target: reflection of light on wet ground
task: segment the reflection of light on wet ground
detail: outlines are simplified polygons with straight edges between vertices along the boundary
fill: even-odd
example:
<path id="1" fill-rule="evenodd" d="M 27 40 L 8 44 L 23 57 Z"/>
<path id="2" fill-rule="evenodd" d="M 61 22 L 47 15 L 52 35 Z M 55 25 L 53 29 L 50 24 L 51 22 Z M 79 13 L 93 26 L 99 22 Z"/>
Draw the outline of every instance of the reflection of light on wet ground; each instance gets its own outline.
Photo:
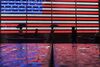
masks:
<path id="1" fill-rule="evenodd" d="M 55 57 L 56 55 L 55 59 L 56 67 L 100 67 L 99 53 L 99 49 L 97 45 L 95 44 L 77 44 L 76 47 L 72 47 L 73 44 L 56 44 L 54 45 L 55 51 Z"/>
<path id="2" fill-rule="evenodd" d="M 50 51 L 51 47 L 50 49 L 50 44 L 40 43 L 25 43 L 21 44 L 15 43 L 17 44 L 11 43 L 7 44 L 1 44 L 1 46 L 0 46 L 2 51 L 1 52 L 0 56 L 2 57 L 2 61 L 0 62 L 2 66 L 3 67 L 49 67 Z M 55 67 L 100 67 L 99 49 L 97 45 L 95 44 L 74 44 L 74 47 L 73 44 L 54 44 L 54 53 Z"/>
<path id="3" fill-rule="evenodd" d="M 48 60 L 49 62 L 50 50 L 49 44 L 37 44 L 33 43 L 29 44 L 30 43 L 24 44 L 20 44 L 16 43 L 18 44 L 8 43 L 10 44 L 1 44 L 1 51 L 2 49 L 1 53 L 2 61 L 1 63 L 2 67 L 48 67 L 49 63 Z"/>

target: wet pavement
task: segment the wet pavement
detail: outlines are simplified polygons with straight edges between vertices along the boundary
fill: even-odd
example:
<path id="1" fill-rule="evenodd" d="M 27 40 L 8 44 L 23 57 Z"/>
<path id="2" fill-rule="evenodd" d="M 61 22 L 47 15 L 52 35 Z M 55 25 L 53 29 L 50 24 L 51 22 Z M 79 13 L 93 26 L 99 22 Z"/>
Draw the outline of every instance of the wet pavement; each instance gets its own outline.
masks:
<path id="1" fill-rule="evenodd" d="M 1 51 L 0 58 L 1 56 L 1 60 L 0 63 L 1 67 L 49 67 L 50 58 L 51 52 L 51 48 L 49 43 L 19 43 L 21 44 L 17 43 L 16 44 L 14 43 L 2 43 L 0 47 Z M 54 48 L 54 57 L 55 67 L 100 67 L 100 56 L 99 45 L 95 44 L 78 44 L 62 43 L 57 44 L 59 43 L 55 44 L 53 44 Z"/>

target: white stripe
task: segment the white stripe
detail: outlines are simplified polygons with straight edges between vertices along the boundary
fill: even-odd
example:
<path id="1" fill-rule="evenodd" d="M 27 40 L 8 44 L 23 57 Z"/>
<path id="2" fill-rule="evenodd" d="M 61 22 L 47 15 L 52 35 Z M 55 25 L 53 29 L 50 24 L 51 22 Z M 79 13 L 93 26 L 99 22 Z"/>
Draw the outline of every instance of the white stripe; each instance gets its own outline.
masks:
<path id="1" fill-rule="evenodd" d="M 75 4 L 75 2 L 42 2 L 43 5 L 44 4 Z M 10 2 L 11 3 L 15 3 L 13 2 L 15 1 L 7 1 L 9 2 L 5 1 L 2 1 L 2 3 L 6 3 Z M 28 3 L 41 3 L 41 2 L 28 1 Z M 20 2 L 16 1 L 15 2 L 18 3 L 25 3 L 27 2 L 22 2 L 18 1 Z"/>
<path id="2" fill-rule="evenodd" d="M 51 30 L 51 27 L 31 27 L 27 28 L 27 29 L 32 30 L 32 29 L 36 30 L 34 29 L 45 30 Z M 71 27 L 54 27 L 54 30 L 62 30 L 71 29 Z M 26 28 L 22 28 L 25 30 Z"/>
<path id="3" fill-rule="evenodd" d="M 51 23 L 52 21 L 26 21 L 29 23 Z M 75 23 L 75 21 L 53 21 L 54 24 L 55 23 Z"/>
<path id="4" fill-rule="evenodd" d="M 41 2 L 44 4 L 75 4 L 75 2 Z M 82 5 L 80 4 L 85 5 L 98 5 L 98 3 L 94 3 L 84 2 L 77 2 L 76 4 Z"/>
<path id="5" fill-rule="evenodd" d="M 71 10 L 75 11 L 75 8 L 43 8 L 43 10 L 52 10 L 50 9 L 55 10 Z M 100 9 L 90 9 L 80 8 L 76 8 L 77 11 L 98 11 Z M 19 15 L 19 14 L 18 13 L 18 15 Z"/>
<path id="6" fill-rule="evenodd" d="M 77 23 L 91 23 L 89 24 L 93 23 L 97 23 L 98 25 L 99 21 L 77 21 Z"/>
<path id="7" fill-rule="evenodd" d="M 26 29 L 29 30 L 36 30 L 34 29 L 43 30 L 51 30 L 51 27 L 26 27 L 28 28 L 24 27 L 21 29 L 26 30 Z M 96 27 L 77 27 L 78 30 L 98 30 L 100 28 Z M 54 30 L 71 30 L 73 28 L 69 27 L 54 27 Z M 20 28 L 12 27 L 1 27 L 1 30 L 18 30 Z"/>
<path id="8" fill-rule="evenodd" d="M 45 17 L 51 17 L 51 15 L 52 14 L 27 14 L 27 16 L 35 16 L 39 17 L 37 16 L 42 17 L 42 16 Z M 75 15 L 65 15 L 53 14 L 52 16 L 55 17 L 75 17 Z M 1 16 L 26 16 L 26 14 L 1 14 Z M 78 17 L 99 17 L 99 15 L 76 15 Z"/>
<path id="9" fill-rule="evenodd" d="M 17 28 L 15 27 L 1 27 L 1 30 L 17 30 Z"/>
<path id="10" fill-rule="evenodd" d="M 75 2 L 41 2 L 44 4 L 75 4 Z"/>
<path id="11" fill-rule="evenodd" d="M 26 23 L 26 21 L 1 21 L 1 23 Z"/>
<path id="12" fill-rule="evenodd" d="M 99 11 L 99 9 L 85 9 L 84 9 L 79 8 L 75 10 L 79 11 Z"/>
<path id="13" fill-rule="evenodd" d="M 27 21 L 27 23 L 51 23 L 51 21 Z"/>
<path id="14" fill-rule="evenodd" d="M 26 21 L 28 22 L 24 21 L 1 21 L 1 23 L 51 23 L 51 21 Z"/>
<path id="15" fill-rule="evenodd" d="M 76 29 L 81 30 L 98 30 L 100 28 L 96 27 L 79 27 Z"/>
<path id="16" fill-rule="evenodd" d="M 70 30 L 72 28 L 70 27 L 56 27 L 53 29 L 58 30 L 66 30 L 66 29 Z"/>
<path id="17" fill-rule="evenodd" d="M 52 4 L 50 3 L 55 4 L 75 4 L 75 2 L 41 2 L 44 4 Z M 1 3 L 9 3 L 7 2 L 11 3 L 15 3 L 13 2 L 20 3 L 26 3 L 26 1 L 1 1 Z M 97 5 L 99 3 L 95 3 L 83 2 L 77 2 L 77 4 L 81 4 L 92 5 Z M 28 1 L 28 3 L 42 3 L 40 2 Z"/>
<path id="18" fill-rule="evenodd" d="M 28 14 L 28 16 L 40 16 L 47 17 L 45 16 L 49 17 L 53 16 L 54 17 L 75 17 L 75 15 L 65 15 L 53 14 L 55 15 L 47 14 Z"/>
<path id="19" fill-rule="evenodd" d="M 64 11 L 62 10 L 68 11 L 66 10 L 72 11 L 76 11 L 74 10 L 81 11 L 98 11 L 100 9 L 91 9 L 79 8 L 74 9 L 76 8 L 52 8 L 52 10 L 59 10 Z M 43 8 L 43 10 L 51 10 L 51 8 Z"/>
<path id="20" fill-rule="evenodd" d="M 55 14 L 51 16 L 55 17 L 75 17 L 75 15 L 65 15 L 64 15 Z"/>
<path id="21" fill-rule="evenodd" d="M 74 8 L 43 8 L 43 10 L 69 10 L 74 11 L 76 9 Z"/>
<path id="22" fill-rule="evenodd" d="M 1 16 L 26 16 L 26 14 L 1 14 Z"/>
<path id="23" fill-rule="evenodd" d="M 42 30 L 50 30 L 52 28 L 48 27 L 29 27 L 27 28 L 28 30 L 33 30 L 37 29 Z M 22 28 L 25 30 L 26 28 Z"/>
<path id="24" fill-rule="evenodd" d="M 65 24 L 70 23 L 75 23 L 75 21 L 53 21 L 53 23 L 67 23 Z"/>
<path id="25" fill-rule="evenodd" d="M 77 15 L 77 17 L 99 17 L 99 15 Z"/>
<path id="26" fill-rule="evenodd" d="M 35 16 L 39 17 L 37 16 L 42 17 L 40 16 L 47 17 L 45 16 L 50 17 L 51 17 L 51 14 L 27 14 L 27 16 Z"/>
<path id="27" fill-rule="evenodd" d="M 75 4 L 84 5 L 98 5 L 98 3 L 94 3 L 84 2 L 78 2 Z"/>
<path id="28" fill-rule="evenodd" d="M 42 16 L 45 17 L 51 17 L 51 15 L 51 14 L 27 14 L 27 16 L 35 16 L 39 17 L 37 16 L 42 17 Z M 63 15 L 56 14 L 52 15 L 54 17 L 75 17 L 75 15 Z M 26 16 L 26 14 L 16 14 L 18 15 L 14 14 L 1 14 L 1 16 Z"/>
<path id="29" fill-rule="evenodd" d="M 1 23 L 26 23 L 26 21 L 1 21 Z M 27 23 L 51 23 L 51 21 L 27 21 Z M 75 21 L 53 21 L 53 23 L 75 23 Z M 77 21 L 77 23 L 99 23 L 99 21 Z"/>
<path id="30" fill-rule="evenodd" d="M 26 23 L 26 21 L 1 21 L 1 23 Z M 51 23 L 51 21 L 27 21 L 27 23 Z M 53 23 L 75 23 L 75 21 L 53 21 Z"/>
<path id="31" fill-rule="evenodd" d="M 67 11 L 76 11 L 74 10 L 79 11 L 99 11 L 99 9 L 92 9 L 80 8 L 75 8 L 77 9 L 73 8 L 43 8 L 41 9 L 45 11 L 46 10 L 51 10 L 49 11 L 54 10 Z M 15 11 L 1 11 L 4 12 L 13 12 Z M 33 13 L 35 12 L 31 11 L 29 12 L 33 12 Z M 37 9 L 36 11 L 38 11 Z M 16 11 L 14 12 L 16 13 Z M 17 10 L 17 12 L 18 12 L 18 11 Z M 18 13 L 18 15 L 19 15 L 19 14 Z"/>

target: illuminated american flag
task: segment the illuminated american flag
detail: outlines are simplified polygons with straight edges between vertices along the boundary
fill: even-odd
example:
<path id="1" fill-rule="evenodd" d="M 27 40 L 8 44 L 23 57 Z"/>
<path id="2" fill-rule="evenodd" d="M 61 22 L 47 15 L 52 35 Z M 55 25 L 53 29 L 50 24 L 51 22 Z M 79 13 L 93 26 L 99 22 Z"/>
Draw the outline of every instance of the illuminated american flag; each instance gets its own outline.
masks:
<path id="1" fill-rule="evenodd" d="M 37 32 L 42 33 L 50 33 L 51 27 L 50 27 L 52 23 L 56 24 L 59 26 L 54 28 L 56 34 L 57 33 L 71 33 L 71 27 L 73 26 L 77 26 L 77 32 L 80 33 L 94 33 L 99 32 L 99 11 L 98 0 L 1 0 L 1 29 L 1 33 L 18 33 L 18 30 L 17 25 L 20 23 L 25 23 L 27 24 L 27 28 L 26 27 L 23 27 L 23 32 L 25 32 L 27 30 L 27 33 L 33 33 L 35 32 L 35 28 L 36 29 L 40 30 Z"/>

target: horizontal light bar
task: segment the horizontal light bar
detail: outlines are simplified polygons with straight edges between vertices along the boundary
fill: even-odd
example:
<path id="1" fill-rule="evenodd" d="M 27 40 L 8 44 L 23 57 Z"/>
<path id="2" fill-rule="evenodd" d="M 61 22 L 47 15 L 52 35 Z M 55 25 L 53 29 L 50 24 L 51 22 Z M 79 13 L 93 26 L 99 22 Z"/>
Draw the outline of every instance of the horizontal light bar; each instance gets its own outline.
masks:
<path id="1" fill-rule="evenodd" d="M 99 21 L 77 21 L 77 23 L 89 23 L 89 24 L 93 23 L 97 23 L 98 25 Z"/>
<path id="2" fill-rule="evenodd" d="M 99 28 L 97 27 L 77 27 L 78 30 L 99 30 Z"/>
<path id="3" fill-rule="evenodd" d="M 99 15 L 75 15 L 78 17 L 99 17 Z"/>
<path id="4" fill-rule="evenodd" d="M 98 3 L 94 3 L 84 2 L 76 2 L 76 4 L 81 5 L 98 5 Z"/>
<path id="5" fill-rule="evenodd" d="M 77 11 L 99 11 L 99 9 L 96 8 L 96 9 L 88 9 L 88 8 L 86 9 L 86 8 L 76 8 L 76 9 L 75 8 L 42 8 L 42 10 L 60 10 L 63 11 L 63 10 L 67 11 L 68 10 L 68 11 L 74 11 L 77 10 Z M 13 13 L 14 8 L 11 9 L 11 8 L 6 8 L 6 9 L 5 8 L 1 8 L 5 10 L 12 10 Z M 11 11 L 1 11 L 1 14 L 2 12 L 11 12 Z M 31 7 L 30 10 L 34 11 Z M 36 11 L 39 11 L 39 9 L 37 8 Z M 19 10 L 16 8 L 16 10 Z M 25 13 L 26 11 L 24 11 Z M 30 11 L 28 11 L 29 13 Z M 26 10 L 26 8 L 25 9 Z M 41 10 L 40 11 L 41 12 Z M 18 11 L 17 12 L 18 12 Z M 21 11 L 20 11 L 21 12 Z M 23 12 L 23 11 L 22 12 Z"/>
<path id="6" fill-rule="evenodd" d="M 1 23 L 51 23 L 52 21 L 26 21 L 28 22 L 24 21 L 1 21 Z M 54 24 L 55 23 L 75 23 L 75 21 L 53 21 Z"/>
<path id="7" fill-rule="evenodd" d="M 75 8 L 42 8 L 42 10 L 61 10 L 62 12 L 64 9 L 65 11 L 74 11 L 77 10 L 77 11 L 99 11 L 99 9 L 85 9 L 85 8 L 77 8 L 75 9 Z M 1 14 L 2 12 L 11 12 L 11 11 L 1 11 Z M 40 11 L 37 9 L 37 11 Z M 28 12 L 29 13 L 29 11 Z M 13 12 L 13 11 L 12 12 Z M 18 11 L 17 11 L 18 12 Z M 21 12 L 21 11 L 20 12 Z M 22 11 L 23 12 L 23 11 Z M 26 12 L 26 11 L 25 12 Z M 33 12 L 33 11 L 32 12 Z"/>
<path id="8" fill-rule="evenodd" d="M 26 13 L 31 14 L 42 14 L 42 10 L 40 11 L 37 9 L 35 12 L 34 10 L 30 11 L 26 10 L 28 11 L 25 10 L 21 11 L 19 9 L 19 12 L 16 8 L 16 11 L 11 9 L 9 11 L 5 9 L 5 10 L 2 11 L 1 9 L 1 13 L 4 14 L 28 14 Z"/>
<path id="9" fill-rule="evenodd" d="M 1 16 L 27 16 L 27 14 L 1 14 Z"/>
<path id="10" fill-rule="evenodd" d="M 96 5 L 86 5 L 88 6 L 84 5 L 75 5 L 77 6 L 68 4 L 66 5 L 67 4 L 63 4 L 61 5 L 63 6 L 59 6 L 62 4 L 53 4 L 52 7 L 50 4 L 46 4 L 38 5 L 39 6 L 35 5 L 31 4 L 33 5 L 27 5 L 27 9 L 29 8 L 33 9 L 36 8 L 34 9 L 38 8 L 36 9 L 42 9 L 43 7 L 47 8 L 46 7 L 52 8 L 50 7 L 61 8 L 65 8 L 63 7 L 70 8 L 76 8 L 74 7 L 81 8 L 98 8 L 100 6 Z M 3 4 L 5 5 L 2 4 L 1 8 L 6 8 L 4 9 L 9 8 L 13 8 L 15 5 L 12 5 L 9 6 L 9 4 Z M 14 8 L 21 9 L 22 8 L 26 8 L 26 6 L 22 5 L 24 6 L 20 5 L 16 5 Z M 19 8 L 19 7 L 20 7 L 21 8 Z"/>
<path id="11" fill-rule="evenodd" d="M 26 26 L 29 27 L 49 27 L 53 24 L 49 23 L 44 23 L 46 24 L 41 23 L 37 24 L 39 23 L 26 23 Z M 84 23 L 80 24 L 82 23 L 77 23 L 77 27 L 98 27 L 100 25 L 98 23 L 94 23 L 90 24 Z M 76 26 L 76 24 L 74 23 L 66 23 L 68 24 L 64 23 L 65 24 L 61 23 L 56 23 L 57 26 L 62 27 L 69 27 Z M 14 24 L 16 23 L 1 23 L 0 27 L 1 26 L 6 27 L 17 27 L 19 24 L 18 23 Z"/>
<path id="12" fill-rule="evenodd" d="M 34 16 L 39 17 L 37 16 L 42 17 L 52 17 L 50 16 L 57 17 L 75 17 L 75 15 L 64 15 L 54 14 L 53 15 L 49 14 L 27 14 L 27 16 L 32 16 L 36 17 Z M 26 14 L 1 14 L 1 16 L 26 16 Z M 99 15 L 76 15 L 78 17 L 99 17 Z"/>
<path id="13" fill-rule="evenodd" d="M 75 14 L 75 11 L 52 11 L 52 12 L 51 11 L 42 11 L 42 14 L 51 14 L 52 13 L 52 14 Z M 82 14 L 82 15 L 85 14 L 85 15 L 91 15 L 91 14 L 99 14 L 99 12 L 98 11 L 88 12 L 85 11 L 85 12 L 82 12 L 82 11 L 79 12 L 80 11 L 76 12 L 77 14 Z M 41 14 L 41 13 L 38 13 L 38 11 L 36 11 L 35 13 L 32 12 L 32 13 L 27 12 L 27 14 Z M 5 12 L 4 14 L 14 14 L 14 12 L 11 12 L 10 13 L 7 11 L 7 12 Z M 23 14 L 26 14 L 26 13 L 23 12 L 23 13 L 17 12 L 18 15 L 21 14 L 23 15 Z M 0 13 L 3 14 L 3 13 Z M 16 12 L 15 15 L 16 15 Z M 37 13 L 36 13 L 37 12 Z"/>
<path id="14" fill-rule="evenodd" d="M 74 4 L 76 3 L 74 2 L 40 2 L 28 1 L 28 4 L 32 3 L 35 4 L 42 4 L 40 3 L 45 4 Z M 1 1 L 1 3 L 15 3 L 13 2 L 18 3 L 27 3 L 27 1 Z M 98 3 L 92 3 L 82 2 L 78 2 L 75 4 L 80 4 L 91 5 L 98 5 Z"/>
<path id="15" fill-rule="evenodd" d="M 77 0 L 77 2 L 98 2 L 98 0 Z M 55 0 L 55 2 L 62 1 L 62 2 L 66 2 L 66 0 Z M 72 2 L 76 0 L 74 0 L 67 0 L 67 2 Z"/>
<path id="16" fill-rule="evenodd" d="M 23 12 L 25 11 L 22 12 L 22 11 L 17 12 L 19 11 L 1 11 L 1 14 L 52 14 L 50 13 L 55 14 L 76 14 L 74 13 L 76 12 L 74 11 L 60 11 L 62 10 L 58 11 L 60 10 L 56 11 L 52 11 L 52 13 L 50 9 L 49 11 L 47 10 L 43 11 L 39 11 L 41 12 L 35 11 L 36 12 L 32 11 Z M 99 12 L 97 11 L 79 11 L 77 12 L 76 13 L 79 14 L 87 14 L 85 15 L 94 14 L 99 14 Z"/>
<path id="17" fill-rule="evenodd" d="M 37 30 L 35 29 L 42 30 L 51 30 L 51 27 L 26 27 L 28 28 L 24 27 L 21 29 L 26 30 Z M 77 30 L 99 30 L 99 28 L 97 27 L 77 27 Z M 54 27 L 54 30 L 71 30 L 73 28 L 69 27 Z M 18 28 L 14 27 L 1 27 L 1 30 L 18 30 Z"/>
<path id="18" fill-rule="evenodd" d="M 44 4 L 75 4 L 75 2 L 41 2 Z"/>
<path id="19" fill-rule="evenodd" d="M 32 21 L 38 21 L 36 20 L 40 21 L 42 20 L 49 21 L 54 20 L 55 21 L 59 21 L 57 20 L 62 21 L 76 21 L 76 18 L 74 17 L 66 17 L 68 18 L 62 17 L 53 17 L 52 19 L 48 17 L 27 17 L 29 18 L 23 17 L 1 17 L 1 20 L 10 21 L 16 21 L 14 20 L 19 21 L 27 20 Z M 91 17 L 85 18 L 87 17 L 80 18 L 82 17 L 77 17 L 78 22 L 79 21 L 83 20 L 81 21 L 98 21 L 100 19 L 98 18 L 94 18 L 96 17 L 91 18 L 93 17 L 89 18 Z"/>
<path id="20" fill-rule="evenodd" d="M 73 5 L 68 5 L 62 4 L 62 6 L 59 4 L 55 4 L 51 6 L 52 5 L 47 4 L 43 4 L 43 7 L 48 8 L 48 7 L 51 8 L 51 7 L 54 8 L 76 8 L 74 7 L 79 8 L 99 8 L 99 6 L 97 5 L 86 5 L 88 6 L 84 5 L 75 5 L 77 6 Z M 33 8 L 35 6 L 33 5 L 28 8 Z M 5 8 L 6 8 L 6 7 L 5 6 Z M 42 8 L 42 7 L 41 6 L 41 8 Z"/>
<path id="21" fill-rule="evenodd" d="M 100 31 L 96 30 L 87 30 L 89 31 L 85 30 L 80 30 L 76 32 L 79 33 L 98 33 Z M 1 31 L 1 34 L 19 34 L 19 31 Z M 71 29 L 70 31 L 68 30 L 64 31 L 54 31 L 54 33 L 72 33 Z M 51 31 L 38 31 L 38 33 L 51 33 Z M 23 33 L 35 33 L 35 31 L 23 31 Z"/>
<path id="22" fill-rule="evenodd" d="M 43 8 L 43 10 L 61 10 L 61 11 L 65 10 L 68 11 L 66 10 L 71 11 L 76 11 L 74 10 L 81 11 L 99 11 L 99 9 L 88 9 L 82 8 L 84 9 L 80 8 L 75 8 L 77 9 L 73 8 Z"/>
<path id="23" fill-rule="evenodd" d="M 24 21 L 1 21 L 1 23 L 51 23 L 51 21 L 26 21 L 28 22 Z M 75 21 L 57 21 L 53 21 L 53 23 L 75 23 Z M 99 21 L 76 21 L 78 23 L 99 23 Z"/>
<path id="24" fill-rule="evenodd" d="M 77 4 L 82 5 L 80 4 L 89 5 L 98 5 L 98 3 L 91 3 L 87 2 L 89 3 L 85 2 L 75 2 L 77 3 L 73 2 L 43 2 L 43 4 L 52 4 L 50 3 L 55 4 Z"/>
<path id="25" fill-rule="evenodd" d="M 26 21 L 1 21 L 1 23 L 26 23 Z"/>

